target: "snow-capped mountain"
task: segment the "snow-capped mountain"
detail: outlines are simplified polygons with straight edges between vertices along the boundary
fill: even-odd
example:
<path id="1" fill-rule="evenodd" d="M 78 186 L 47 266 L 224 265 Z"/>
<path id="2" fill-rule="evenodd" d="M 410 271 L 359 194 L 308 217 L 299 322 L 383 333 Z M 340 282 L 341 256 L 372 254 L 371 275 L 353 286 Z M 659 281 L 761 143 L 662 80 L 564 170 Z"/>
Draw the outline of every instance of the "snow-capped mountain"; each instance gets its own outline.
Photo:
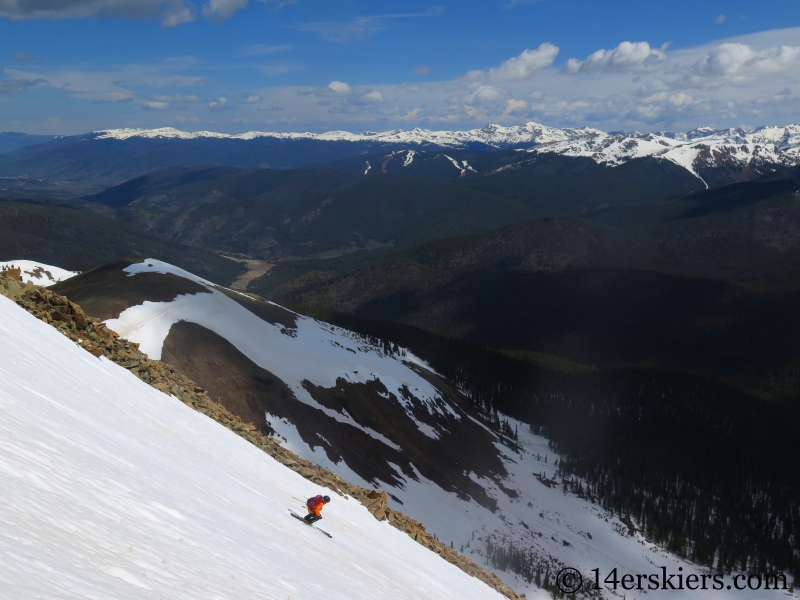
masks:
<path id="1" fill-rule="evenodd" d="M 578 569 L 588 578 L 595 567 L 605 574 L 616 568 L 625 573 L 656 573 L 662 566 L 671 573 L 702 574 L 702 569 L 651 545 L 632 525 L 603 510 L 590 499 L 566 492 L 556 480 L 557 460 L 544 437 L 532 433 L 526 424 L 508 419 L 510 428 L 517 431 L 518 441 L 502 435 L 470 408 L 461 396 L 426 365 L 403 350 L 294 313 L 279 306 L 226 290 L 164 262 L 148 259 L 141 262 L 119 263 L 80 275 L 58 286 L 58 291 L 79 302 L 90 315 L 104 317 L 109 328 L 140 346 L 149 356 L 175 365 L 235 413 L 282 438 L 285 446 L 303 458 L 322 466 L 358 485 L 387 490 L 394 506 L 425 524 L 430 532 L 484 565 L 489 543 L 514 546 L 552 574 L 569 565 Z M 531 597 L 548 597 L 535 583 L 499 570 L 508 584 Z M 706 598 L 734 598 L 736 593 L 706 591 Z M 648 598 L 672 598 L 670 591 L 648 591 Z"/>
<path id="2" fill-rule="evenodd" d="M 251 131 L 241 134 L 225 134 L 207 131 L 187 132 L 168 127 L 155 129 L 115 129 L 95 132 L 96 139 L 111 139 L 124 140 L 137 137 L 151 139 L 178 139 L 189 140 L 205 138 L 240 140 L 252 140 L 260 138 L 272 138 L 284 140 L 310 140 L 334 142 L 340 141 L 359 142 L 372 142 L 385 144 L 418 145 L 427 144 L 445 147 L 461 147 L 473 144 L 479 144 L 499 148 L 528 146 L 538 144 L 565 141 L 579 137 L 591 132 L 602 133 L 592 129 L 558 129 L 532 122 L 509 127 L 494 125 L 468 131 L 434 131 L 417 128 L 410 130 L 394 130 L 383 132 L 372 132 L 352 133 L 344 131 L 331 131 L 321 134 L 307 133 L 283 133 Z"/>
<path id="3" fill-rule="evenodd" d="M 459 161 L 465 158 L 453 155 L 462 150 L 475 154 L 469 158 L 469 169 L 460 163 L 455 175 L 492 177 L 500 166 L 516 163 L 521 166 L 549 152 L 580 159 L 587 157 L 602 165 L 616 166 L 637 158 L 655 158 L 689 171 L 710 187 L 750 179 L 781 166 L 797 164 L 800 159 L 800 125 L 762 127 L 752 130 L 699 128 L 685 133 L 608 133 L 592 128 L 556 128 L 532 122 L 513 126 L 492 125 L 467 131 L 395 130 L 380 132 L 277 133 L 252 131 L 235 135 L 206 131 L 188 132 L 168 127 L 155 129 L 113 129 L 61 138 L 0 154 L 0 178 L 15 182 L 19 189 L 52 187 L 61 194 L 72 188 L 76 195 L 85 195 L 89 189 L 98 192 L 145 174 L 171 166 L 191 167 L 209 164 L 245 168 L 291 169 L 322 164 L 337 169 L 342 161 L 360 159 L 355 172 L 372 176 L 383 171 L 377 161 L 391 153 L 415 151 L 414 155 L 405 154 L 403 167 L 415 167 L 424 154 L 446 154 Z M 488 157 L 498 151 L 507 151 L 500 161 Z M 534 155 L 521 152 L 508 156 L 510 150 L 529 150 Z"/>
<path id="4" fill-rule="evenodd" d="M 699 128 L 683 133 L 607 133 L 593 128 L 561 129 L 531 122 L 509 127 L 494 125 L 467 131 L 433 131 L 425 129 L 397 130 L 356 134 L 344 131 L 332 131 L 320 134 L 308 133 L 276 133 L 252 131 L 236 135 L 204 131 L 186 132 L 171 128 L 149 129 L 119 129 L 94 132 L 95 139 L 129 140 L 133 138 L 195 140 L 204 139 L 250 140 L 263 139 L 326 142 L 364 142 L 395 147 L 418 148 L 422 146 L 445 148 L 524 149 L 537 154 L 553 153 L 575 157 L 588 157 L 600 164 L 616 166 L 637 158 L 652 157 L 669 161 L 704 179 L 704 174 L 714 170 L 743 171 L 738 179 L 748 179 L 767 170 L 800 163 L 800 125 L 758 127 L 754 130 Z M 371 165 L 365 165 L 364 174 L 370 173 Z M 726 177 L 736 181 L 737 175 Z M 413 162 L 407 158 L 405 167 Z"/>
<path id="5" fill-rule="evenodd" d="M 633 134 L 611 134 L 597 131 L 589 132 L 578 138 L 541 144 L 529 150 L 533 153 L 555 153 L 567 156 L 581 156 L 590 157 L 598 163 L 616 166 L 635 158 L 654 157 L 675 163 L 702 179 L 705 172 L 719 168 L 744 170 L 748 168 L 759 172 L 780 166 L 790 166 L 800 162 L 800 125 L 792 125 L 785 127 L 763 127 L 750 131 L 739 129 L 716 130 L 703 128 L 684 133 Z"/>
<path id="6" fill-rule="evenodd" d="M 349 599 L 404 598 L 501 599 L 501 595 L 383 521 L 379 522 L 357 501 L 335 495 L 323 518 L 332 540 L 291 518 L 286 509 L 323 490 L 224 427 L 171 396 L 152 388 L 122 367 L 104 358 L 95 358 L 51 326 L 30 315 L 11 300 L 0 295 L 0 494 L 0 597 L 17 600 L 40 598 L 188 599 L 205 598 L 312 598 Z"/>

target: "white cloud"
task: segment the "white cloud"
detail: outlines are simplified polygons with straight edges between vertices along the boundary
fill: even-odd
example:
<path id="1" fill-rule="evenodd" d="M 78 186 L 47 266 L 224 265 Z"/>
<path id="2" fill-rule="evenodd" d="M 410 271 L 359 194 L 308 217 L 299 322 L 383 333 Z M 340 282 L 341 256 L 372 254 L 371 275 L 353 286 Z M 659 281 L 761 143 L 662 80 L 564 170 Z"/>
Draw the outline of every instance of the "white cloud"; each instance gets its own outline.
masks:
<path id="1" fill-rule="evenodd" d="M 527 107 L 527 102 L 523 100 L 508 99 L 506 103 L 506 107 L 502 114 L 505 117 L 521 114 Z"/>
<path id="2" fill-rule="evenodd" d="M 249 95 L 243 100 L 242 101 L 243 104 L 258 104 L 262 102 L 263 100 L 261 96 L 259 95 Z"/>
<path id="3" fill-rule="evenodd" d="M 429 66 L 424 65 L 420 65 L 413 71 L 415 74 L 424 75 L 429 74 L 431 70 Z"/>
<path id="4" fill-rule="evenodd" d="M 582 61 L 572 58 L 568 60 L 561 72 L 568 74 L 582 74 L 596 72 L 625 72 L 645 69 L 655 66 L 666 59 L 666 44 L 660 48 L 652 48 L 648 42 L 632 42 L 624 41 L 612 50 L 601 49 L 595 52 Z"/>
<path id="5" fill-rule="evenodd" d="M 337 94 L 350 94 L 351 90 L 350 86 L 346 83 L 338 81 L 333 81 L 327 86 L 331 91 Z"/>
<path id="6" fill-rule="evenodd" d="M 161 18 L 164 27 L 173 27 L 181 23 L 192 21 L 194 17 L 190 7 L 181 0 L 0 0 L 0 16 L 15 20 L 44 18 L 49 19 L 63 19 L 93 17 L 112 17 L 116 16 L 133 19 Z"/>
<path id="7" fill-rule="evenodd" d="M 790 46 L 786 45 L 755 50 L 751 45 L 740 43 L 724 43 L 714 48 L 695 64 L 694 69 L 698 75 L 709 77 L 730 76 L 762 76 L 796 71 L 800 65 L 800 46 Z"/>
<path id="8" fill-rule="evenodd" d="M 491 86 L 481 86 L 466 98 L 466 103 L 472 105 L 483 105 L 490 104 L 505 100 L 507 95 L 503 90 L 495 88 Z"/>
<path id="9" fill-rule="evenodd" d="M 360 105 L 368 105 L 379 104 L 384 102 L 384 98 L 380 91 L 372 91 L 361 96 L 353 102 Z"/>
<path id="10" fill-rule="evenodd" d="M 202 8 L 202 15 L 215 22 L 221 22 L 229 18 L 238 10 L 245 7 L 249 0 L 209 0 Z"/>
<path id="11" fill-rule="evenodd" d="M 221 97 L 216 100 L 209 102 L 208 107 L 211 111 L 219 111 L 227 109 L 227 101 L 225 97 Z"/>
<path id="12" fill-rule="evenodd" d="M 715 19 L 715 23 L 717 24 L 721 24 L 725 22 L 726 18 L 727 18 L 725 14 L 721 14 Z"/>
<path id="13" fill-rule="evenodd" d="M 169 108 L 169 102 L 153 101 L 148 101 L 143 103 L 143 109 L 148 111 L 159 110 L 165 110 Z"/>
<path id="14" fill-rule="evenodd" d="M 532 120 L 559 127 L 592 126 L 608 130 L 683 131 L 707 124 L 716 127 L 796 123 L 800 112 L 800 58 L 796 58 L 800 37 L 800 28 L 753 33 L 700 46 L 669 49 L 667 58 L 646 66 L 607 58 L 609 49 L 589 77 L 563 75 L 550 59 L 537 61 L 533 70 L 527 52 L 501 65 L 447 80 L 413 76 L 413 82 L 389 84 L 366 80 L 361 86 L 335 81 L 320 87 L 277 84 L 249 87 L 246 78 L 235 84 L 233 77 L 215 76 L 225 64 L 207 64 L 185 56 L 150 64 L 112 65 L 93 70 L 83 65 L 65 67 L 43 62 L 9 62 L 0 78 L 0 94 L 22 94 L 34 84 L 51 87 L 47 95 L 62 96 L 57 115 L 69 123 L 70 133 L 105 127 L 109 114 L 115 114 L 120 126 L 162 127 L 165 112 L 173 124 L 178 123 L 172 109 L 191 107 L 179 102 L 202 101 L 209 109 L 197 114 L 201 127 L 236 132 L 235 117 L 282 131 L 345 129 L 355 131 L 415 127 L 467 129 L 493 123 L 508 125 Z M 123 105 L 108 104 L 104 111 L 94 111 L 84 102 L 67 101 L 72 96 L 112 100 L 110 93 L 149 101 L 170 104 L 159 112 L 132 111 Z M 0 126 L 42 130 L 43 116 L 14 125 L 12 120 L 24 118 L 27 98 L 3 96 Z M 249 95 L 258 95 L 261 101 L 244 104 Z M 261 64 L 248 66 L 258 78 Z M 233 93 L 234 100 L 220 101 Z M 194 111 L 184 111 L 183 116 L 190 117 Z M 205 100 L 193 94 L 203 92 Z M 205 88 L 186 87 L 206 84 Z"/>
<path id="15" fill-rule="evenodd" d="M 506 81 L 519 81 L 529 79 L 538 71 L 552 64 L 559 52 L 559 48 L 549 42 L 545 42 L 535 49 L 526 49 L 519 55 L 504 62 L 499 66 L 484 70 L 469 71 L 468 78 L 478 79 L 486 77 L 491 80 Z"/>

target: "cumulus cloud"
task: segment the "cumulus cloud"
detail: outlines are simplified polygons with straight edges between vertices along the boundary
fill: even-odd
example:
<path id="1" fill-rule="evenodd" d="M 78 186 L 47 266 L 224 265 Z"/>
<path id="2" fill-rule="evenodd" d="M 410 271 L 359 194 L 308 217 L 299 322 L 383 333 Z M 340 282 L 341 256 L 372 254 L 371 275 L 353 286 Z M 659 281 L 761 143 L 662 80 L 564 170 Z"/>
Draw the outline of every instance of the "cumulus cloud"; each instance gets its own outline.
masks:
<path id="1" fill-rule="evenodd" d="M 328 86 L 329 90 L 337 94 L 348 94 L 351 92 L 351 88 L 347 83 L 338 81 L 332 81 Z"/>
<path id="2" fill-rule="evenodd" d="M 622 72 L 642 70 L 655 66 L 666 59 L 666 44 L 660 48 L 652 48 L 648 42 L 630 42 L 626 41 L 621 43 L 616 47 L 610 50 L 601 49 L 595 52 L 582 61 L 573 58 L 569 59 L 562 70 L 562 73 L 573 75 L 597 72 Z"/>
<path id="3" fill-rule="evenodd" d="M 517 81 L 529 79 L 539 70 L 552 64 L 559 52 L 559 48 L 547 41 L 534 50 L 526 49 L 519 55 L 504 62 L 499 66 L 484 70 L 469 71 L 468 77 L 477 79 L 486 77 L 491 80 L 506 81 Z"/>
<path id="4" fill-rule="evenodd" d="M 263 100 L 261 96 L 259 95 L 250 95 L 243 99 L 242 102 L 244 104 L 258 104 L 262 102 Z"/>
<path id="5" fill-rule="evenodd" d="M 725 14 L 721 14 L 715 19 L 715 23 L 717 24 L 721 24 L 725 22 L 726 18 L 727 18 Z"/>
<path id="6" fill-rule="evenodd" d="M 225 97 L 221 97 L 216 100 L 209 102 L 208 107 L 211 111 L 221 111 L 227 109 L 227 101 Z"/>
<path id="7" fill-rule="evenodd" d="M 148 101 L 143 103 L 143 109 L 149 111 L 164 110 L 169 108 L 169 103 L 160 101 Z"/>
<path id="8" fill-rule="evenodd" d="M 524 100 L 507 99 L 505 110 L 503 112 L 504 117 L 512 116 L 516 116 L 522 114 L 527 107 L 527 102 Z"/>
<path id="9" fill-rule="evenodd" d="M 0 80 L 0 94 L 4 94 L 14 96 L 27 89 L 47 84 L 47 80 L 40 78 L 34 79 L 16 79 Z"/>
<path id="10" fill-rule="evenodd" d="M 758 50 L 747 44 L 737 43 L 724 43 L 714 48 L 694 65 L 694 71 L 699 75 L 707 77 L 734 76 L 759 76 L 777 74 L 796 71 L 800 65 L 800 46 L 784 46 L 769 47 Z"/>
<path id="11" fill-rule="evenodd" d="M 269 112 L 285 110 L 285 108 L 274 104 L 269 104 L 267 105 L 263 105 L 258 107 L 257 110 L 260 111 Z"/>
<path id="12" fill-rule="evenodd" d="M 424 65 L 420 65 L 413 71 L 415 74 L 424 75 L 429 74 L 431 70 L 429 66 Z"/>
<path id="13" fill-rule="evenodd" d="M 161 18 L 163 27 L 171 27 L 194 20 L 192 9 L 182 0 L 0 0 L 0 17 L 6 17 L 14 20 L 43 18 L 50 19 L 62 19 L 92 17 L 107 17 L 118 16 L 134 19 Z"/>
<path id="14" fill-rule="evenodd" d="M 370 105 L 379 104 L 384 102 L 384 98 L 380 91 L 372 91 L 358 97 L 354 102 L 355 104 L 364 105 Z"/>
<path id="15" fill-rule="evenodd" d="M 492 104 L 506 99 L 506 94 L 503 90 L 495 88 L 491 86 L 481 86 L 466 98 L 466 103 L 472 105 L 481 105 Z"/>

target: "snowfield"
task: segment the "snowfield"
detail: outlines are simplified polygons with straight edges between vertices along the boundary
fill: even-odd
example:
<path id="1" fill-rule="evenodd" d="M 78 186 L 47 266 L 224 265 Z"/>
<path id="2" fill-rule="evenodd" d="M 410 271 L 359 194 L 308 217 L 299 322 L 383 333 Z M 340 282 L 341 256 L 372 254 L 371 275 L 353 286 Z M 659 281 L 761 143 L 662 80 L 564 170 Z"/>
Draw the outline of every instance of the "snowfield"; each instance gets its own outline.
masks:
<path id="1" fill-rule="evenodd" d="M 18 268 L 22 271 L 21 275 L 24 282 L 31 281 L 33 284 L 46 287 L 69 278 L 78 273 L 60 268 L 29 260 L 10 260 L 12 261 L 0 262 L 0 271 L 11 268 Z"/>
<path id="2" fill-rule="evenodd" d="M 175 399 L 155 390 L 110 361 L 93 357 L 55 330 L 0 295 L 0 591 L 0 598 L 16 599 L 252 599 L 501 598 L 496 592 L 443 560 L 386 523 L 377 521 L 358 502 L 334 495 L 320 525 L 334 536 L 332 540 L 291 518 L 286 508 L 299 506 L 298 499 L 326 491 L 299 476 L 230 431 Z"/>
<path id="3" fill-rule="evenodd" d="M 266 414 L 274 430 L 286 441 L 284 446 L 304 458 L 329 469 L 352 482 L 371 488 L 377 485 L 402 502 L 391 506 L 421 521 L 441 542 L 450 543 L 484 566 L 487 539 L 505 546 L 510 542 L 551 568 L 551 574 L 567 566 L 579 569 L 587 579 L 596 567 L 604 577 L 616 567 L 620 575 L 657 573 L 662 566 L 670 573 L 703 574 L 709 571 L 685 561 L 649 543 L 638 531 L 631 532 L 618 516 L 608 513 L 591 501 L 563 491 L 560 478 L 556 483 L 556 459 L 544 437 L 534 435 L 526 424 L 508 419 L 519 435 L 519 445 L 514 449 L 497 440 L 494 444 L 508 474 L 501 482 L 469 472 L 471 479 L 480 484 L 497 503 L 497 512 L 444 489 L 415 470 L 416 479 L 406 476 L 398 483 L 364 481 L 343 461 L 333 462 L 322 447 L 309 445 L 290 421 Z M 416 421 L 423 434 L 434 438 L 453 419 L 466 418 L 464 414 L 443 402 L 437 390 L 397 359 L 376 353 L 374 347 L 358 346 L 346 331 L 303 317 L 298 317 L 296 336 L 280 334 L 280 327 L 264 322 L 205 281 L 168 264 L 149 259 L 126 268 L 130 276 L 153 271 L 187 277 L 207 287 L 212 292 L 179 296 L 172 302 L 149 302 L 123 310 L 118 319 L 107 321 L 108 327 L 140 345 L 152 357 L 158 357 L 171 326 L 182 320 L 198 323 L 225 338 L 246 356 L 284 381 L 302 402 L 309 403 L 337 420 L 345 420 L 363 430 L 346 411 L 334 412 L 317 403 L 301 385 L 303 378 L 330 388 L 340 376 L 356 382 L 377 378 L 394 394 L 404 382 L 424 401 L 427 411 L 438 416 L 436 430 Z M 715 600 L 775 598 L 775 591 L 705 590 L 699 597 Z M 549 594 L 517 576 L 494 569 L 509 585 L 533 598 L 549 598 Z M 646 593 L 649 599 L 674 598 L 676 592 L 655 590 Z M 370 435 L 392 445 L 379 431 L 366 430 Z M 605 591 L 604 598 L 622 597 L 624 591 Z M 640 592 L 628 593 L 627 597 L 640 597 Z"/>

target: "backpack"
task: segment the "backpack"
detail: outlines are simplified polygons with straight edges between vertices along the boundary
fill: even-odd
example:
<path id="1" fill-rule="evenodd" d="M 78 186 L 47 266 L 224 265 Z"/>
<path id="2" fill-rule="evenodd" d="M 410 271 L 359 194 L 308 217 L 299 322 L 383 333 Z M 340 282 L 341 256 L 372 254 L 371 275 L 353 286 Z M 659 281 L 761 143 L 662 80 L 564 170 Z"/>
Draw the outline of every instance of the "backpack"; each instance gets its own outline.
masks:
<path id="1" fill-rule="evenodd" d="M 321 500 L 321 496 L 316 496 L 308 499 L 306 504 L 308 509 L 313 511 L 318 504 L 319 504 Z"/>

